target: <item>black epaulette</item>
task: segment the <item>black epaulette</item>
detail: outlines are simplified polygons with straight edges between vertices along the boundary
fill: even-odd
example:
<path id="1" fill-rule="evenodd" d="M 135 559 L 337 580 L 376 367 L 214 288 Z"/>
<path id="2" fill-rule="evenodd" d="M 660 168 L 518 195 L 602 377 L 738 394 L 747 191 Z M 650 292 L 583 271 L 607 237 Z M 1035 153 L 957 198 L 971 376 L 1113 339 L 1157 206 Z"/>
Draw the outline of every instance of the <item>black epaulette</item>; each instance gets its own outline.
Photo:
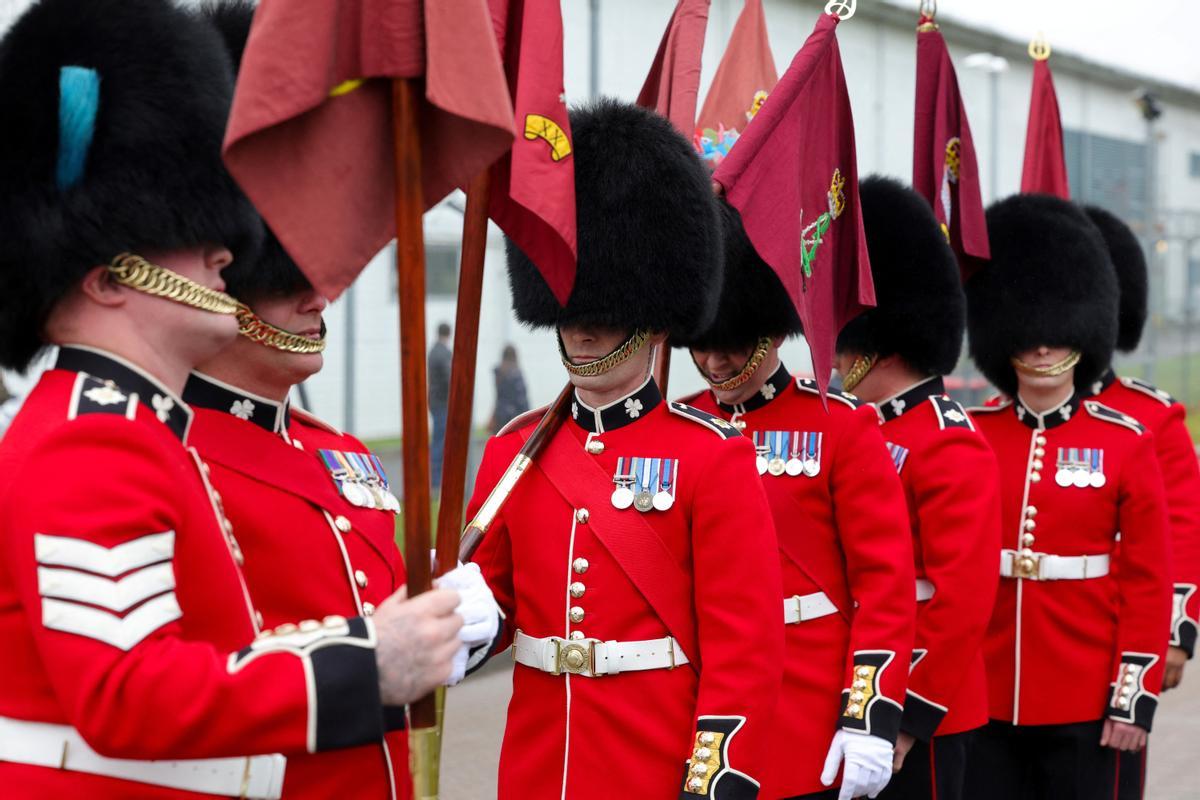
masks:
<path id="1" fill-rule="evenodd" d="M 831 399 L 839 401 L 853 408 L 857 408 L 865 403 L 853 395 L 844 391 L 828 391 L 826 396 Z M 816 394 L 820 394 L 816 381 L 812 379 L 798 378 L 795 383 L 800 390 Z"/>
<path id="2" fill-rule="evenodd" d="M 725 420 L 706 412 L 680 402 L 669 402 L 668 407 L 671 413 L 706 427 L 725 439 L 738 437 L 742 435 L 735 426 Z"/>
<path id="3" fill-rule="evenodd" d="M 81 372 L 77 374 L 68 409 L 68 419 L 74 419 L 85 414 L 104 414 L 119 415 L 133 420 L 136 415 L 138 399 L 136 394 L 128 393 L 113 384 Z"/>
<path id="4" fill-rule="evenodd" d="M 956 401 L 944 395 L 931 395 L 930 400 L 934 407 L 940 429 L 945 430 L 949 428 L 958 428 L 974 430 L 974 426 L 962 405 Z"/>
<path id="5" fill-rule="evenodd" d="M 1103 405 L 1095 401 L 1084 401 L 1084 407 L 1090 415 L 1096 418 L 1126 427 L 1140 435 L 1147 429 L 1133 417 Z"/>
<path id="6" fill-rule="evenodd" d="M 1140 379 L 1128 377 L 1120 377 L 1119 379 L 1122 385 L 1132 390 L 1138 391 L 1152 397 L 1167 406 L 1174 405 L 1177 401 L 1167 392 L 1147 382 Z"/>

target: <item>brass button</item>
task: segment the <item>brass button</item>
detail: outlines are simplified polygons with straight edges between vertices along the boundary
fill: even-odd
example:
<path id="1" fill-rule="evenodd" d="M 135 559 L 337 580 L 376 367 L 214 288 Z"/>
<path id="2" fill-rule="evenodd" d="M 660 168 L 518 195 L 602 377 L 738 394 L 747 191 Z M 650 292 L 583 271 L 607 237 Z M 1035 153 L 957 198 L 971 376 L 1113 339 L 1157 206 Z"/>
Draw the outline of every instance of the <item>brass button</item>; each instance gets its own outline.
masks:
<path id="1" fill-rule="evenodd" d="M 1034 451 L 1034 455 L 1039 458 L 1043 457 L 1045 453 L 1045 449 L 1041 447 L 1037 447 Z"/>
<path id="2" fill-rule="evenodd" d="M 375 605 L 369 602 L 364 602 L 362 605 L 362 609 L 364 616 L 372 616 L 375 611 Z"/>
<path id="3" fill-rule="evenodd" d="M 1027 548 L 1033 545 L 1035 541 L 1034 535 L 1029 533 L 1022 534 L 1021 541 L 1022 545 Z"/>
<path id="4" fill-rule="evenodd" d="M 339 627 L 346 624 L 347 622 L 346 618 L 340 615 L 330 615 L 323 618 L 322 624 L 327 627 Z"/>
<path id="5" fill-rule="evenodd" d="M 1036 528 L 1037 522 L 1033 519 L 1026 519 L 1023 524 L 1024 528 L 1030 531 Z"/>
<path id="6" fill-rule="evenodd" d="M 1038 435 L 1035 440 L 1036 445 L 1041 446 L 1046 445 L 1047 441 L 1046 437 L 1043 435 Z"/>
<path id="7" fill-rule="evenodd" d="M 590 513 L 587 508 L 581 508 L 575 511 L 575 519 L 580 524 L 585 524 L 589 521 Z"/>
<path id="8" fill-rule="evenodd" d="M 603 442 L 593 439 L 588 442 L 585 449 L 589 454 L 598 455 L 604 452 L 605 446 Z"/>
<path id="9" fill-rule="evenodd" d="M 856 679 L 852 684 L 852 689 L 858 691 L 864 691 L 867 687 L 867 682 L 861 679 Z"/>
<path id="10" fill-rule="evenodd" d="M 585 634 L 581 631 L 576 630 L 571 632 L 570 639 L 575 640 L 581 640 L 585 638 Z"/>
<path id="11" fill-rule="evenodd" d="M 694 758 L 701 761 L 706 761 L 710 760 L 712 753 L 711 749 L 707 747 L 702 747 L 694 750 Z"/>
<path id="12" fill-rule="evenodd" d="M 1025 508 L 1025 515 L 1029 517 L 1034 517 L 1038 513 L 1038 509 L 1032 505 Z"/>
<path id="13" fill-rule="evenodd" d="M 861 706 L 854 704 L 848 704 L 846 711 L 847 716 L 857 716 L 861 711 Z"/>
<path id="14" fill-rule="evenodd" d="M 572 606 L 569 611 L 569 617 L 572 622 L 577 624 L 582 622 L 585 617 L 585 611 L 580 607 L 576 606 Z"/>
<path id="15" fill-rule="evenodd" d="M 276 635 L 287 635 L 295 632 L 298 630 L 298 626 L 293 623 L 285 623 L 278 626 L 273 630 Z"/>
<path id="16" fill-rule="evenodd" d="M 354 571 L 354 578 L 356 583 L 359 588 L 366 588 L 368 584 L 368 578 L 363 570 L 359 569 Z"/>
<path id="17" fill-rule="evenodd" d="M 864 694 L 860 692 L 852 692 L 849 696 L 850 702 L 854 704 L 858 704 L 862 703 L 865 698 Z"/>
<path id="18" fill-rule="evenodd" d="M 1040 473 L 1035 472 L 1030 474 L 1029 480 L 1034 483 L 1040 482 L 1041 478 Z"/>
<path id="19" fill-rule="evenodd" d="M 586 588 L 582 582 L 572 582 L 569 587 L 569 592 L 572 598 L 580 598 L 585 594 Z"/>
<path id="20" fill-rule="evenodd" d="M 264 620 L 263 616 L 261 612 L 256 610 L 255 613 L 255 617 L 256 623 L 259 628 L 262 628 L 264 624 Z"/>
<path id="21" fill-rule="evenodd" d="M 707 775 L 708 767 L 705 763 L 699 761 L 692 764 L 691 768 L 691 772 L 695 775 L 703 777 Z"/>
<path id="22" fill-rule="evenodd" d="M 1130 672 L 1126 672 L 1122 680 L 1124 684 L 1133 684 L 1136 680 L 1134 675 Z"/>
<path id="23" fill-rule="evenodd" d="M 299 622 L 299 630 L 306 633 L 315 631 L 321 629 L 321 623 L 313 619 L 307 619 Z"/>
<path id="24" fill-rule="evenodd" d="M 589 563 L 587 559 L 582 557 L 574 559 L 572 563 L 572 568 L 575 573 L 579 574 L 583 574 L 587 572 L 589 568 Z"/>
<path id="25" fill-rule="evenodd" d="M 352 525 L 347 517 L 340 515 L 334 519 L 334 526 L 342 533 L 347 533 L 351 531 Z"/>
<path id="26" fill-rule="evenodd" d="M 206 463 L 202 462 L 202 470 L 205 476 L 211 476 L 211 467 Z"/>
<path id="27" fill-rule="evenodd" d="M 700 744 L 707 747 L 711 747 L 715 742 L 715 735 L 710 732 L 704 732 L 700 734 L 699 739 Z"/>
<path id="28" fill-rule="evenodd" d="M 693 777 L 689 780 L 688 785 L 689 789 L 694 793 L 698 793 L 704 787 L 704 782 L 702 779 Z"/>
<path id="29" fill-rule="evenodd" d="M 1038 470 L 1042 470 L 1044 465 L 1040 459 L 1035 458 L 1032 463 L 1033 469 Z"/>
<path id="30" fill-rule="evenodd" d="M 870 677 L 870 668 L 864 666 L 857 668 L 856 673 L 857 677 L 864 679 Z"/>

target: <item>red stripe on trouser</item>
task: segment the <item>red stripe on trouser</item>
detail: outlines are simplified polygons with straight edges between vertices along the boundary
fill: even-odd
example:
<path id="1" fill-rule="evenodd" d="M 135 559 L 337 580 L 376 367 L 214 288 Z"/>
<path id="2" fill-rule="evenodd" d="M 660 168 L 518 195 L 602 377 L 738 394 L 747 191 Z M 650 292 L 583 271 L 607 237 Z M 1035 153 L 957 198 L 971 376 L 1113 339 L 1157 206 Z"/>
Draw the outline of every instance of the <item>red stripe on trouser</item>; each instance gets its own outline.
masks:
<path id="1" fill-rule="evenodd" d="M 937 800 L 938 791 L 937 787 L 935 749 L 935 740 L 932 736 L 929 743 L 930 776 L 931 800 Z"/>

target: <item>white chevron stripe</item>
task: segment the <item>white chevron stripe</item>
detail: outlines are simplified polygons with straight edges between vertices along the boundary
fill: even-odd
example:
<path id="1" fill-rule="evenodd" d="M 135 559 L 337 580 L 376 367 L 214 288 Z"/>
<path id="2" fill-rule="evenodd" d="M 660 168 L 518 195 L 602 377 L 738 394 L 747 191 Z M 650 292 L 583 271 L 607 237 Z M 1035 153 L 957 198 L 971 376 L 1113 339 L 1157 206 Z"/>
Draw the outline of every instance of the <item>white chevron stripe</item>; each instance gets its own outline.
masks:
<path id="1" fill-rule="evenodd" d="M 170 592 L 147 602 L 122 618 L 105 611 L 71 602 L 49 599 L 42 599 L 42 623 L 47 628 L 95 639 L 127 651 L 163 625 L 181 617 L 182 613 L 174 593 Z"/>
<path id="2" fill-rule="evenodd" d="M 174 553 L 175 531 L 167 531 L 142 536 L 109 548 L 75 537 L 56 536 L 39 533 L 35 535 L 35 553 L 38 563 L 42 565 L 71 567 L 112 577 L 119 575 L 132 569 L 172 558 Z"/>
<path id="3" fill-rule="evenodd" d="M 175 578 L 171 562 L 162 562 L 130 573 L 119 580 L 113 580 L 73 570 L 44 567 L 38 567 L 38 583 L 40 596 L 84 602 L 118 612 L 122 612 L 145 599 L 176 587 Z"/>

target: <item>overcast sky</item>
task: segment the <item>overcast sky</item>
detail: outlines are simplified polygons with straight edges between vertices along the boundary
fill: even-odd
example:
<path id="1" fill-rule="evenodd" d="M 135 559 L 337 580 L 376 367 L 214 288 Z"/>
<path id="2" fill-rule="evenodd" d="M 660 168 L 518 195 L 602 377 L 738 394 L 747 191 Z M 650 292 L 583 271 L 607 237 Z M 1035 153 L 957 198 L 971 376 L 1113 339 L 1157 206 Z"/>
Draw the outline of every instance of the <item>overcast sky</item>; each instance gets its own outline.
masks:
<path id="1" fill-rule="evenodd" d="M 1041 30 L 1053 47 L 1100 62 L 1200 90 L 1200 60 L 1196 40 L 1200 33 L 1200 3 L 1195 0 L 1161 0 L 1151 3 L 1111 0 L 941 0 L 937 16 L 947 24 L 957 20 L 1025 42 Z M 6 29 L 16 15 L 30 4 L 31 0 L 0 0 L 0 30 Z M 857 0 L 860 4 L 885 2 L 905 8 L 916 9 L 918 0 Z M 646 0 L 668 7 L 674 0 Z M 581 3 L 587 0 L 564 0 L 564 3 Z"/>

